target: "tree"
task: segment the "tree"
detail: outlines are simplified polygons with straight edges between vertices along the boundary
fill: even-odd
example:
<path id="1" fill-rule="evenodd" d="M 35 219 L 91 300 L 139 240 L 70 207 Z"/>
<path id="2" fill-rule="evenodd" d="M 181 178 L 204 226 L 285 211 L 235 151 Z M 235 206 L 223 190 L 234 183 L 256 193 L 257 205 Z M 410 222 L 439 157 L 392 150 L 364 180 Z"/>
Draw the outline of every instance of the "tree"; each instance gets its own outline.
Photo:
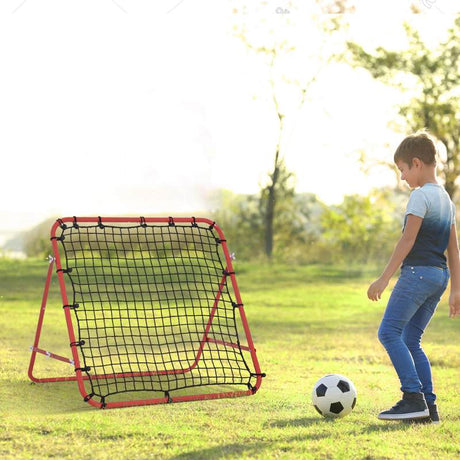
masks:
<path id="1" fill-rule="evenodd" d="M 374 78 L 386 84 L 395 85 L 412 94 L 410 101 L 399 106 L 399 114 L 403 117 L 408 129 L 413 132 L 425 128 L 445 145 L 446 151 L 446 158 L 440 170 L 446 189 L 450 196 L 454 197 L 458 188 L 457 179 L 460 173 L 460 16 L 459 14 L 447 34 L 447 39 L 434 50 L 429 49 L 416 30 L 407 24 L 404 25 L 408 39 L 408 48 L 403 51 L 394 51 L 378 47 L 372 53 L 365 51 L 362 46 L 351 42 L 347 43 L 352 65 L 361 67 L 368 70 Z"/>
<path id="2" fill-rule="evenodd" d="M 340 13 L 347 12 L 348 0 L 337 0 L 325 2 L 314 0 L 307 5 L 291 1 L 269 11 L 267 2 L 260 2 L 258 13 L 267 12 L 273 17 L 277 17 L 275 29 L 266 29 L 265 39 L 252 40 L 250 30 L 245 23 L 235 26 L 234 34 L 242 40 L 248 50 L 263 58 L 267 64 L 272 101 L 278 127 L 278 134 L 274 152 L 273 169 L 268 174 L 268 182 L 261 187 L 260 202 L 264 225 L 264 246 L 266 256 L 270 259 L 274 251 L 275 231 L 277 226 L 276 221 L 281 215 L 281 203 L 285 211 L 289 203 L 293 205 L 295 192 L 294 174 L 288 170 L 285 161 L 285 148 L 284 141 L 286 134 L 285 120 L 287 115 L 291 118 L 303 107 L 310 88 L 317 79 L 322 70 L 334 58 L 330 50 L 326 52 L 322 49 L 327 35 L 340 29 L 342 25 Z M 298 63 L 310 58 L 312 60 L 309 66 L 297 66 L 303 69 L 290 75 L 283 69 L 288 57 L 292 57 L 302 47 L 296 58 Z M 310 41 L 304 37 L 304 43 L 295 43 L 294 37 L 298 38 L 300 28 L 307 29 L 317 28 L 317 40 Z M 304 23 L 295 25 L 290 16 L 295 14 L 303 18 L 306 10 L 310 14 L 308 24 Z M 235 12 L 245 12 L 246 4 L 234 9 Z M 314 56 L 309 55 L 304 52 L 313 48 Z"/>
<path id="3" fill-rule="evenodd" d="M 278 202 L 286 204 L 291 203 L 295 193 L 295 186 L 293 182 L 294 174 L 287 169 L 284 158 L 281 153 L 281 149 L 284 132 L 284 121 L 285 115 L 281 110 L 277 93 L 275 81 L 273 74 L 276 58 L 279 52 L 283 52 L 285 43 L 282 43 L 269 49 L 264 48 L 258 51 L 270 54 L 270 84 L 272 91 L 272 98 L 278 121 L 278 137 L 275 150 L 273 169 L 269 175 L 269 182 L 261 189 L 261 205 L 264 218 L 264 239 L 265 253 L 269 259 L 272 257 L 274 242 L 275 213 Z M 300 88 L 300 95 L 299 108 L 303 106 L 307 89 L 306 84 Z M 292 48 L 287 51 L 288 53 L 294 49 Z"/>

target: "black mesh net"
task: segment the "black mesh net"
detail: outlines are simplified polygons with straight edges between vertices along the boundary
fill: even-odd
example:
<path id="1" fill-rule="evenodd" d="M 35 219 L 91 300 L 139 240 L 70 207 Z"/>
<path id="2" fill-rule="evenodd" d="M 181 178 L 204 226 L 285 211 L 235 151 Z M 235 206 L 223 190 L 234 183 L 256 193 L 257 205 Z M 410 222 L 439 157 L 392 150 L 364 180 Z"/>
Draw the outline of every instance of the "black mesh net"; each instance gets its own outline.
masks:
<path id="1" fill-rule="evenodd" d="M 75 333 L 82 369 L 89 379 L 90 393 L 104 401 L 110 395 L 135 391 L 161 392 L 167 395 L 174 391 L 192 387 L 214 385 L 242 385 L 252 388 L 254 376 L 245 359 L 238 335 L 237 305 L 222 249 L 222 242 L 212 225 L 194 222 L 179 225 L 171 221 L 159 223 L 124 224 L 80 223 L 62 225 L 56 235 L 60 248 L 61 264 L 72 303 L 69 307 L 76 321 Z"/>

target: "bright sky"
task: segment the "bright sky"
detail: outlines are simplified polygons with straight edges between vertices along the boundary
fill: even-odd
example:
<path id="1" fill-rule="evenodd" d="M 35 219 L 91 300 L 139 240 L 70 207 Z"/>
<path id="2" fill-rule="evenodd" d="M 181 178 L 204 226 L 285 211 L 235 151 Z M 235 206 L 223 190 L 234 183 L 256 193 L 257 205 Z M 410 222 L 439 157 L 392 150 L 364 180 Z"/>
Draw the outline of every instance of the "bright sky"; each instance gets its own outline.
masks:
<path id="1" fill-rule="evenodd" d="M 210 210 L 208 195 L 213 189 L 222 188 L 253 194 L 263 182 L 273 159 L 278 124 L 271 100 L 267 66 L 231 34 L 233 25 L 247 24 L 256 38 L 263 41 L 265 20 L 279 37 L 288 34 L 280 7 L 288 9 L 289 1 L 273 0 L 242 15 L 239 9 L 244 1 L 186 0 L 137 1 L 127 0 L 40 0 L 4 0 L 0 6 L 0 157 L 1 172 L 0 231 L 23 230 L 52 215 L 167 214 Z M 340 201 L 344 193 L 366 193 L 370 188 L 394 180 L 389 173 L 365 177 L 356 161 L 358 150 L 364 149 L 373 156 L 391 158 L 392 149 L 401 137 L 391 132 L 386 123 L 394 117 L 398 94 L 373 81 L 366 73 L 335 65 L 321 75 L 303 109 L 286 113 L 288 130 L 283 149 L 287 164 L 297 175 L 297 190 L 312 192 L 328 203 Z M 359 1 L 356 15 L 351 18 L 353 39 L 367 45 L 399 46 L 404 36 L 401 24 L 411 1 Z M 433 44 L 441 38 L 452 21 L 453 3 L 448 0 L 420 0 L 420 25 Z M 316 53 L 316 43 L 307 43 L 305 54 L 298 52 L 283 69 L 314 69 L 314 64 L 308 56 Z M 292 23 L 301 23 L 308 17 L 290 12 Z"/>

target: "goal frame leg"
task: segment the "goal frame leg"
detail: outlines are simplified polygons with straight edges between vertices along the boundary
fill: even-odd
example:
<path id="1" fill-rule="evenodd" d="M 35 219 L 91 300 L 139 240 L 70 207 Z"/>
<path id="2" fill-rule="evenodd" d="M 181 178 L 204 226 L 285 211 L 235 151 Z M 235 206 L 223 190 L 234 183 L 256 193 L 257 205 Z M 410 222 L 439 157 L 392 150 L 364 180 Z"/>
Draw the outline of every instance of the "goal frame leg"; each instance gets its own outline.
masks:
<path id="1" fill-rule="evenodd" d="M 36 383 L 56 382 L 63 381 L 77 381 L 77 376 L 53 377 L 45 377 L 39 378 L 34 375 L 34 369 L 37 353 L 45 355 L 48 358 L 55 359 L 69 364 L 74 366 L 74 362 L 72 359 L 64 357 L 46 350 L 39 348 L 39 344 L 44 320 L 50 286 L 53 274 L 53 270 L 55 263 L 55 258 L 50 256 L 50 260 L 45 284 L 43 292 L 40 311 L 33 344 L 30 348 L 31 350 L 31 354 L 28 371 L 28 376 L 30 380 Z M 83 375 L 84 380 L 88 378 Z"/>
<path id="2" fill-rule="evenodd" d="M 43 354 L 50 358 L 59 360 L 74 365 L 72 360 L 39 348 L 40 339 L 47 303 L 48 297 L 55 261 L 54 257 L 50 257 L 49 265 L 46 280 L 42 297 L 41 306 L 33 345 L 31 347 L 31 354 L 28 371 L 28 375 L 31 380 L 36 383 L 53 382 L 57 381 L 76 380 L 76 376 L 64 377 L 53 377 L 39 378 L 35 376 L 33 372 L 37 353 Z"/>

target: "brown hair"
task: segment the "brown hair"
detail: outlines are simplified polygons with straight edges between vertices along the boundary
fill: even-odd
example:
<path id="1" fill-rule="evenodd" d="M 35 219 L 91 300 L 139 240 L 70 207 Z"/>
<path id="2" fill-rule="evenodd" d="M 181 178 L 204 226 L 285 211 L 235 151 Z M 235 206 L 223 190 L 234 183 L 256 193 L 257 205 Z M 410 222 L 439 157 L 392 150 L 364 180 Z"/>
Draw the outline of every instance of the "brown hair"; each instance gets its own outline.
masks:
<path id="1" fill-rule="evenodd" d="M 436 164 L 436 158 L 437 152 L 435 144 L 435 139 L 427 132 L 423 130 L 408 136 L 402 141 L 396 150 L 394 156 L 394 162 L 403 161 L 411 167 L 413 158 L 419 158 L 424 163 L 428 165 Z"/>

